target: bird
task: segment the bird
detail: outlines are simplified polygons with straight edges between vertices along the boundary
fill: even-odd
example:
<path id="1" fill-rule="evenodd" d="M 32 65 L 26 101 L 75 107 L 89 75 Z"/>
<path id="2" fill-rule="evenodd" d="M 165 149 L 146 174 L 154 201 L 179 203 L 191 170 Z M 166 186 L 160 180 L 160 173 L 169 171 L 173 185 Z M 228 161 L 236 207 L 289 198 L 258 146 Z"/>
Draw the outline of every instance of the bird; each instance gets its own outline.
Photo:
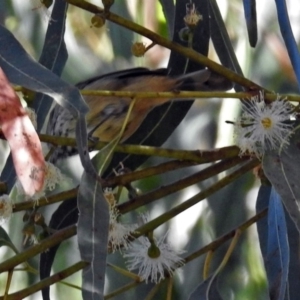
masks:
<path id="1" fill-rule="evenodd" d="M 120 91 L 143 92 L 208 91 L 225 91 L 232 88 L 232 82 L 220 75 L 206 68 L 194 72 L 176 76 L 169 75 L 169 69 L 163 68 L 154 70 L 150 70 L 146 68 L 139 67 L 110 73 L 103 75 L 94 77 L 76 84 L 77 89 L 92 90 L 103 90 Z M 134 98 L 118 97 L 113 96 L 107 97 L 95 95 L 84 95 L 84 98 L 90 109 L 86 116 L 87 130 L 89 137 L 104 142 L 110 142 L 119 134 L 124 123 L 129 107 Z M 173 100 L 169 98 L 156 98 L 136 98 L 134 104 L 124 131 L 120 139 L 121 143 L 125 141 L 135 132 L 152 109 L 165 103 Z M 57 104 L 50 113 L 49 120 L 46 131 L 48 135 L 68 137 L 75 137 L 76 117 L 67 109 Z M 50 162 L 54 163 L 58 160 L 72 155 L 77 153 L 76 148 L 69 146 L 59 147 L 54 150 L 49 159 Z"/>

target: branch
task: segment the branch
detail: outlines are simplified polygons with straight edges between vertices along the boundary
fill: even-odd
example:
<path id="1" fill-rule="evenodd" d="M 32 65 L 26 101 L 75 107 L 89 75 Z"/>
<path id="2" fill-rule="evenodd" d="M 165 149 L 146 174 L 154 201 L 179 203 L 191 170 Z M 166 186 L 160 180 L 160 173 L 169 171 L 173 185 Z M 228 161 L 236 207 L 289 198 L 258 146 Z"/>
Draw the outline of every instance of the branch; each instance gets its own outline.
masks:
<path id="1" fill-rule="evenodd" d="M 0 273 L 11 270 L 12 269 L 21 263 L 24 262 L 38 254 L 47 250 L 48 249 L 73 236 L 76 235 L 77 231 L 77 225 L 72 225 L 74 226 L 70 226 L 58 231 L 49 237 L 45 239 L 39 243 L 27 249 L 11 258 L 8 259 L 0 264 Z"/>
<path id="2" fill-rule="evenodd" d="M 86 262 L 80 261 L 72 266 L 65 269 L 47 278 L 42 280 L 35 284 L 27 288 L 21 290 L 17 292 L 11 294 L 5 297 L 0 297 L 0 300 L 5 299 L 10 300 L 14 300 L 23 299 L 28 296 L 43 289 L 44 288 L 49 286 L 57 282 L 59 282 L 65 278 L 70 276 L 75 273 L 87 266 L 89 264 Z"/>

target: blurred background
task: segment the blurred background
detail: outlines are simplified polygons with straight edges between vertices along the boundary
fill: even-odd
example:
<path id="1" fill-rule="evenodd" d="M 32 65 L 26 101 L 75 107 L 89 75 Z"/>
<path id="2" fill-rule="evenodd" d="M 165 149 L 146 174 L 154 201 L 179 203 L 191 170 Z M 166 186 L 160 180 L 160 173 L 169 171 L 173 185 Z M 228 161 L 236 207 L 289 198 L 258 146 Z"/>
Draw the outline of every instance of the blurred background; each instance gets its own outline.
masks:
<path id="1" fill-rule="evenodd" d="M 144 66 L 153 69 L 167 66 L 170 51 L 159 46 L 155 46 L 140 58 L 133 57 L 130 50 L 133 43 L 139 41 L 149 45 L 150 41 L 116 25 L 108 22 L 101 28 L 94 27 L 91 22 L 92 15 L 73 6 L 69 6 L 67 18 L 65 39 L 69 57 L 62 76 L 68 82 L 75 83 L 96 75 L 137 66 Z M 257 1 L 258 42 L 255 48 L 250 47 L 246 28 L 242 0 L 218 0 L 218 4 L 238 60 L 246 77 L 268 89 L 280 93 L 298 93 L 296 82 L 286 50 L 279 31 L 275 4 L 273 0 Z M 168 240 L 176 249 L 183 250 L 188 254 L 202 247 L 240 224 L 255 214 L 255 205 L 259 183 L 253 174 L 247 174 L 229 186 L 176 217 L 166 225 L 160 227 L 154 232 L 158 238 L 169 230 Z M 233 127 L 225 123 L 226 120 L 234 121 L 240 113 L 240 102 L 235 99 L 204 99 L 196 101 L 185 118 L 166 142 L 163 147 L 189 150 L 218 148 L 234 144 Z M 219 279 L 219 288 L 224 299 L 267 299 L 267 291 L 264 268 L 262 262 L 255 225 L 244 233 L 226 267 L 222 272 Z M 42 49 L 47 25 L 50 20 L 51 6 L 49 10 L 38 0 L 6 0 L 0 2 L 0 22 L 13 33 L 29 54 L 38 60 Z M 132 20 L 166 37 L 171 37 L 159 0 L 142 0 L 115 0 L 112 11 L 124 17 Z M 204 256 L 176 271 L 173 299 L 186 299 L 189 294 L 202 279 Z M 149 212 L 152 219 L 189 198 L 203 189 L 220 179 L 223 174 L 165 198 L 143 208 L 138 212 Z M 189 175 L 205 166 L 197 166 L 135 182 L 134 186 L 144 192 L 157 188 Z M 53 269 L 57 271 L 78 260 L 76 238 L 63 243 L 57 255 Z M 22 250 L 22 213 L 17 213 L 11 219 L 9 223 L 4 226 L 17 247 Z M 287 1 L 291 24 L 298 43 L 300 35 L 300 10 L 297 1 Z M 58 284 L 51 288 L 52 299 L 63 299 L 67 294 L 70 299 L 81 299 L 81 294 L 79 290 Z M 11 291 L 18 290 L 38 280 L 38 276 L 28 275 L 23 272 L 14 272 Z M 130 281 L 108 268 L 106 289 L 108 293 Z M 152 287 L 150 283 L 129 291 L 112 299 L 144 299 Z M 72 158 L 63 163 L 63 169 L 73 180 L 73 184 L 79 181 L 81 174 L 77 158 Z M 228 243 L 215 252 L 211 272 L 218 266 L 228 246 Z M 110 254 L 108 261 L 124 268 L 124 260 L 120 254 Z M 81 278 L 79 273 L 65 280 L 80 286 Z M 0 260 L 12 256 L 11 251 L 1 247 Z M 156 158 L 150 158 L 143 167 L 158 164 L 164 160 Z M 56 207 L 52 206 L 44 209 L 45 217 L 49 219 Z M 5 287 L 6 274 L 1 274 L 0 280 L 1 295 Z M 209 55 L 212 60 L 219 61 L 211 43 Z M 123 219 L 129 222 L 136 217 L 137 212 L 124 215 Z M 164 286 L 154 299 L 164 299 Z M 7 153 L 7 144 L 1 141 L 1 153 Z M 41 294 L 37 294 L 27 299 L 41 299 Z M 92 3 L 101 6 L 101 0 L 93 0 Z M 6 158 L 3 154 L 0 159 L 3 165 Z M 38 268 L 38 260 L 30 263 Z"/>

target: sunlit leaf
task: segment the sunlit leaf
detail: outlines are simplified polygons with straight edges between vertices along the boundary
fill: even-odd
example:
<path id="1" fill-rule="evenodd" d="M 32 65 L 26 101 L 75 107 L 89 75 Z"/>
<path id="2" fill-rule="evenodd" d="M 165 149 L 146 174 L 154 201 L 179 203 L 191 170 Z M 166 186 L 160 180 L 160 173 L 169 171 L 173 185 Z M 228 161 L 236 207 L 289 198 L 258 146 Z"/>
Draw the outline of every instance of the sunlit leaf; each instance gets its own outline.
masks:
<path id="1" fill-rule="evenodd" d="M 109 221 L 109 213 L 107 199 L 106 201 L 100 182 L 94 178 L 92 178 L 84 172 L 80 185 L 77 199 L 79 212 L 77 237 L 78 235 L 78 243 L 81 256 L 81 259 L 90 263 L 83 272 L 83 278 L 82 291 L 84 299 L 94 299 L 95 296 L 98 299 L 102 299 L 104 291 L 104 282 L 106 266 L 106 258 L 108 241 Z M 115 139 L 100 151 L 92 160 L 100 175 L 104 172 L 110 161 L 114 147 L 118 144 L 118 139 Z"/>
<path id="2" fill-rule="evenodd" d="M 174 2 L 171 0 L 159 0 L 161 4 L 167 23 L 169 30 L 169 35 L 172 36 L 173 34 L 174 23 L 175 13 L 175 9 Z"/>
<path id="3" fill-rule="evenodd" d="M 83 280 L 82 285 L 82 291 L 83 299 L 104 299 L 104 284 L 106 265 L 106 259 L 108 239 L 109 217 L 108 208 L 108 204 L 104 196 L 101 184 L 84 172 L 81 182 L 78 195 L 78 205 L 79 213 L 77 237 L 78 235 L 78 243 L 82 261 L 83 260 L 90 263 L 83 271 L 82 276 Z"/>

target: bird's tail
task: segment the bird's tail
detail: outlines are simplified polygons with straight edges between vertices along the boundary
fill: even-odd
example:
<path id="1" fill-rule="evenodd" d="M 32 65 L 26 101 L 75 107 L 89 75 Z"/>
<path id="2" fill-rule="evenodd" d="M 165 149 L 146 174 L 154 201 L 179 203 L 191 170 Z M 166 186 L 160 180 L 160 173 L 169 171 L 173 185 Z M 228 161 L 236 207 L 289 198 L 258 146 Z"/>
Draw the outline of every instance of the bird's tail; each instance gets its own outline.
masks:
<path id="1" fill-rule="evenodd" d="M 232 82 L 223 76 L 213 72 L 208 69 L 202 70 L 186 74 L 178 77 L 179 90 L 200 91 L 223 91 L 230 90 L 233 86 Z"/>

